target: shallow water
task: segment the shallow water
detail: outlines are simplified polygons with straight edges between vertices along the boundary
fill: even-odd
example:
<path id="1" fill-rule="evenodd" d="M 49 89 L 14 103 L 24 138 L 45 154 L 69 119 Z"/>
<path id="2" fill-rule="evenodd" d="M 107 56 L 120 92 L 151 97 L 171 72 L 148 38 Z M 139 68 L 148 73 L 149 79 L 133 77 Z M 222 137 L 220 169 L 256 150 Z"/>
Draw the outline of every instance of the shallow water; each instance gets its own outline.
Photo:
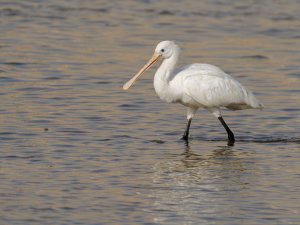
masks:
<path id="1" fill-rule="evenodd" d="M 1 97 L 0 114 L 0 150 L 0 220 L 2 224 L 300 224 L 300 157 L 299 118 L 300 53 L 299 48 L 300 6 L 299 1 L 235 1 L 231 0 L 195 1 L 154 1 L 150 0 L 132 1 L 0 1 L 0 93 Z M 204 62 L 219 66 L 253 91 L 266 107 L 263 111 L 249 110 L 235 112 L 223 111 L 224 118 L 236 135 L 237 143 L 232 147 L 226 146 L 226 133 L 217 120 L 206 111 L 199 111 L 191 126 L 191 139 L 188 145 L 180 140 L 185 127 L 185 108 L 179 105 L 169 105 L 160 101 L 154 92 L 152 82 L 154 70 L 148 73 L 127 93 L 122 90 L 122 85 L 135 74 L 151 55 L 156 44 L 164 39 L 174 39 L 182 48 L 181 65 L 194 62 Z"/>

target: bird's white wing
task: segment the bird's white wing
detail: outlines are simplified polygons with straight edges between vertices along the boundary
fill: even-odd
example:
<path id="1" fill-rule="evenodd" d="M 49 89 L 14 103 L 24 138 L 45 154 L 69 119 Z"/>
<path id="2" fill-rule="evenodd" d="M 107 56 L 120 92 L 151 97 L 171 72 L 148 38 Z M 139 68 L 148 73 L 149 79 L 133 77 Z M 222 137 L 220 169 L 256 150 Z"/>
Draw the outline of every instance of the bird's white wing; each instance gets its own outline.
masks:
<path id="1" fill-rule="evenodd" d="M 183 83 L 185 93 L 196 101 L 200 104 L 208 108 L 213 108 L 226 107 L 234 110 L 250 108 L 257 108 L 261 107 L 258 101 L 251 92 L 244 87 L 236 80 L 232 77 L 221 70 L 217 67 L 207 64 L 194 64 L 189 68 L 185 68 L 185 74 Z"/>

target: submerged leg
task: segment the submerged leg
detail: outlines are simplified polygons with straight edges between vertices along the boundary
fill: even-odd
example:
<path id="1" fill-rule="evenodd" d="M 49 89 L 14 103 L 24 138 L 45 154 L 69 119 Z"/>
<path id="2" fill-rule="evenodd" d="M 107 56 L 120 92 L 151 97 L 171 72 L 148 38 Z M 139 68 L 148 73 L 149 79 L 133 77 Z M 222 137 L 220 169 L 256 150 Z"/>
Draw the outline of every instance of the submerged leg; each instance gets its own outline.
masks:
<path id="1" fill-rule="evenodd" d="M 183 140 L 187 141 L 188 139 L 190 126 L 191 124 L 192 118 L 191 118 L 187 120 L 189 121 L 188 122 L 186 128 L 186 129 L 182 138 Z"/>
<path id="2" fill-rule="evenodd" d="M 182 138 L 183 140 L 188 141 L 189 135 L 189 131 L 192 119 L 197 110 L 197 108 L 192 108 L 188 107 L 187 110 L 187 116 L 188 122 L 186 128 L 186 129 Z"/>
<path id="3" fill-rule="evenodd" d="M 218 118 L 221 123 L 226 130 L 228 135 L 228 145 L 233 145 L 235 141 L 234 135 L 233 133 L 227 125 L 222 117 L 223 116 L 219 116 Z"/>

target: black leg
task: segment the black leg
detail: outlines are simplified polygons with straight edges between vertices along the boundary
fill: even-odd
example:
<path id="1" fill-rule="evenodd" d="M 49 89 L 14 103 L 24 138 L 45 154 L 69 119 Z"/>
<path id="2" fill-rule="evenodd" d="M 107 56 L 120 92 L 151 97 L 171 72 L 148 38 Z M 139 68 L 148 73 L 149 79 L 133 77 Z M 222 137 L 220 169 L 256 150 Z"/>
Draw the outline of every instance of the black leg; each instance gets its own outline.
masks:
<path id="1" fill-rule="evenodd" d="M 191 117 L 188 121 L 186 128 L 186 129 L 182 138 L 183 140 L 187 141 L 188 139 L 190 126 L 191 124 L 192 119 Z"/>
<path id="2" fill-rule="evenodd" d="M 218 117 L 219 120 L 223 126 L 226 130 L 228 135 L 228 145 L 232 146 L 234 144 L 235 140 L 234 135 L 233 133 L 227 125 L 221 115 L 220 117 Z"/>

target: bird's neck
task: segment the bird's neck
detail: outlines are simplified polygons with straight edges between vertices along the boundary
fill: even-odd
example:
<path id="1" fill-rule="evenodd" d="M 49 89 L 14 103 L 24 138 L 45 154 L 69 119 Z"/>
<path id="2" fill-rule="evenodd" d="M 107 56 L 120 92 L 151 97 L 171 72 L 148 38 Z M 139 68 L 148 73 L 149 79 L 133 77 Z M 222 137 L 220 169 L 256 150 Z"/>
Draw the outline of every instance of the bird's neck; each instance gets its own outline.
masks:
<path id="1" fill-rule="evenodd" d="M 174 77 L 175 76 L 174 71 L 176 64 L 178 60 L 178 53 L 174 54 L 169 58 L 165 59 L 164 60 L 161 65 L 156 72 L 154 78 L 154 87 L 156 92 L 159 96 L 162 99 L 168 102 L 172 101 L 171 100 L 166 98 L 171 95 L 170 94 L 171 91 L 170 82 Z"/>

